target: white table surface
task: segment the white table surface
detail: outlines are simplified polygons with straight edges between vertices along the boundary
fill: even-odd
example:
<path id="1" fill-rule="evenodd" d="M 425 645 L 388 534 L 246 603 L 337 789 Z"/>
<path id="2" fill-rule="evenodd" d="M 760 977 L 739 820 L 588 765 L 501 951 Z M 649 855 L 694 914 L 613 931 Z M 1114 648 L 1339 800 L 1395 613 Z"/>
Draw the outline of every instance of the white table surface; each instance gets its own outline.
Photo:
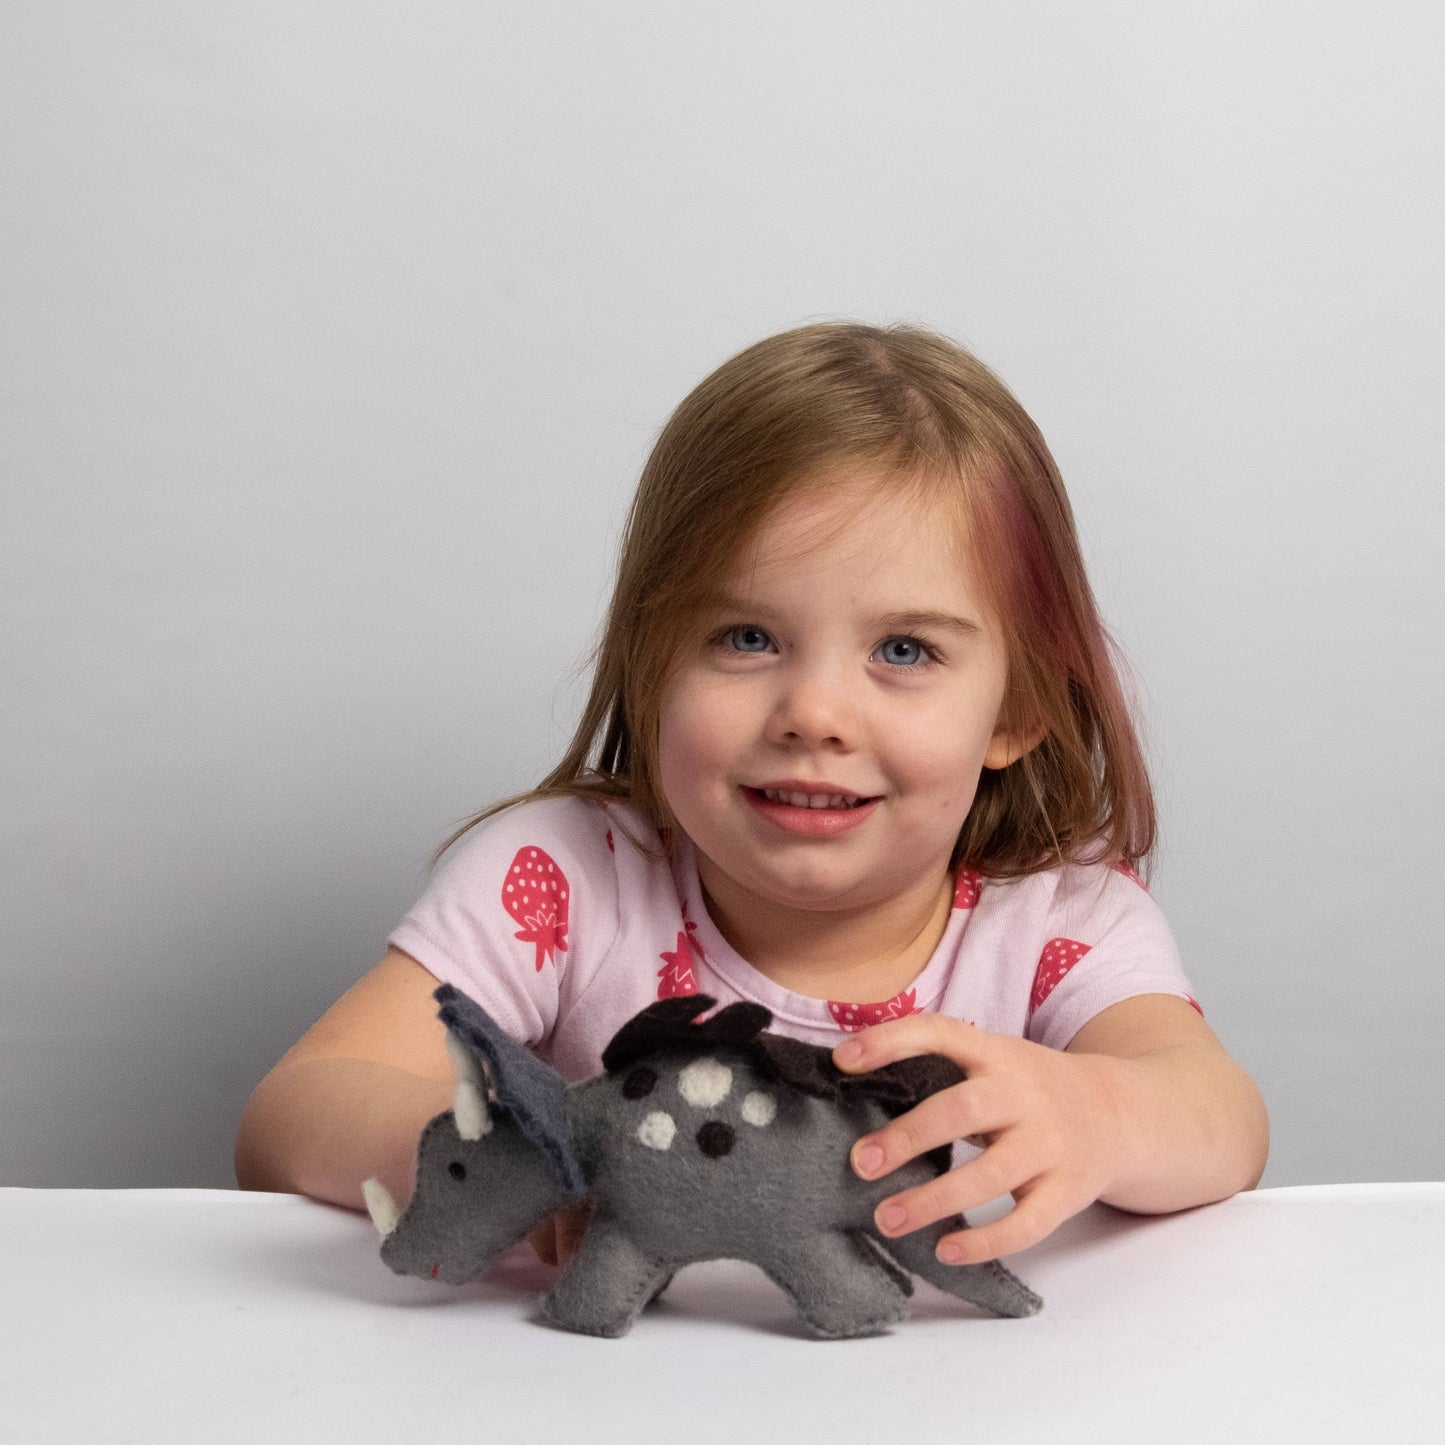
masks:
<path id="1" fill-rule="evenodd" d="M 6 1296 L 0 1352 L 0 1441 L 10 1442 L 328 1442 L 665 1442 L 1044 1441 L 1445 1441 L 1445 1184 L 1381 1184 L 1269 1189 L 1180 1215 L 1141 1219 L 1096 1206 L 1009 1263 L 1046 1301 L 1031 1320 L 994 1320 L 920 1283 L 911 1317 L 881 1337 L 824 1343 L 801 1334 L 787 1298 L 754 1267 L 726 1262 L 690 1267 L 620 1341 L 569 1335 L 536 1322 L 536 1299 L 554 1273 L 515 1250 L 489 1280 L 460 1288 L 390 1274 L 366 1217 L 292 1196 L 192 1190 L 105 1191 L 0 1189 L 0 1288 Z"/>

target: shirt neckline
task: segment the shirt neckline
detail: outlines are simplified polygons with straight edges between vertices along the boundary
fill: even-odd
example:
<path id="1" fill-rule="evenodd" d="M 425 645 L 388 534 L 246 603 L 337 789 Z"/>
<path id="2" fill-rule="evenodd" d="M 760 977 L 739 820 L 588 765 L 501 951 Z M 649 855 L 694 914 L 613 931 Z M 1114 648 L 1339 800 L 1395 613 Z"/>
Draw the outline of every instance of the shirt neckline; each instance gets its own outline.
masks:
<path id="1" fill-rule="evenodd" d="M 705 966 L 715 972 L 741 998 L 764 1005 L 776 1017 L 801 1025 L 837 1029 L 845 1026 L 830 1010 L 830 1001 L 865 1008 L 893 1000 L 826 1000 L 796 993 L 775 982 L 740 955 L 723 936 L 708 912 L 696 864 L 696 846 L 684 834 L 675 857 L 674 873 L 687 930 Z M 941 998 L 949 973 L 948 960 L 954 957 L 973 910 L 953 907 L 944 933 L 921 971 L 901 993 L 914 995 L 913 1011 L 931 1011 Z"/>

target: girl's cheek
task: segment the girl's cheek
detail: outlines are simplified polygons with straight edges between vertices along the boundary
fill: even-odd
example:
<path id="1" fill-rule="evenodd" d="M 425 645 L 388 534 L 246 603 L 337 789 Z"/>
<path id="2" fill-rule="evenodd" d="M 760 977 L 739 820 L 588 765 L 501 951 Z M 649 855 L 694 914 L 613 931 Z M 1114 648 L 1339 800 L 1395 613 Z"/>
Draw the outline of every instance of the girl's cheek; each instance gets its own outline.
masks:
<path id="1" fill-rule="evenodd" d="M 708 774 L 727 762 L 734 749 L 729 744 L 729 731 L 718 711 L 699 704 L 697 700 L 678 697 L 661 713 L 659 729 L 659 763 L 664 787 L 695 793 Z"/>
<path id="2" fill-rule="evenodd" d="M 703 680 L 691 685 L 681 686 L 665 699 L 660 719 L 660 734 L 664 739 L 670 734 L 679 746 L 705 757 L 728 748 L 736 742 L 743 727 L 746 710 L 735 690 L 707 685 Z"/>

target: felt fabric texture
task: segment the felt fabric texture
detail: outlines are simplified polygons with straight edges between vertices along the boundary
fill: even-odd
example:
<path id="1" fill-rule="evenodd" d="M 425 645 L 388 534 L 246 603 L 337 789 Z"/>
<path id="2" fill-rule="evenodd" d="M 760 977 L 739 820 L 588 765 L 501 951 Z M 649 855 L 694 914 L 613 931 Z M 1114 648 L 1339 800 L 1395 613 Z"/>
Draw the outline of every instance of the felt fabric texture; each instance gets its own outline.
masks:
<path id="1" fill-rule="evenodd" d="M 420 1138 L 415 1192 L 394 1230 L 382 1240 L 381 1258 L 395 1272 L 461 1285 L 479 1276 L 500 1252 L 521 1241 L 540 1219 L 561 1208 L 571 1196 L 559 1186 L 540 1152 L 514 1119 L 494 1108 L 491 1128 L 477 1141 L 464 1140 L 458 1134 L 452 1110 L 439 1115 L 426 1126 Z"/>
<path id="2" fill-rule="evenodd" d="M 567 1329 L 610 1338 L 624 1333 L 677 1269 L 702 1259 L 733 1258 L 755 1262 L 790 1295 L 808 1331 L 823 1339 L 874 1333 L 904 1317 L 912 1287 L 909 1272 L 1000 1316 L 1036 1313 L 1042 1302 L 997 1261 L 983 1266 L 943 1266 L 933 1254 L 939 1237 L 967 1223 L 958 1216 L 893 1240 L 877 1233 L 872 1214 L 881 1199 L 935 1177 L 949 1162 L 946 1148 L 910 1161 L 879 1181 L 861 1181 L 847 1162 L 851 1145 L 936 1087 L 962 1077 L 945 1059 L 883 1078 L 837 1072 L 827 1050 L 766 1035 L 767 1010 L 736 1004 L 700 1024 L 693 1021 L 712 1004 L 701 995 L 659 1001 L 625 1024 L 606 1050 L 603 1075 L 568 1087 L 456 990 L 439 989 L 445 1023 L 486 1064 L 496 1092 L 493 1126 L 470 1145 L 458 1138 L 452 1115 L 442 1115 L 424 1131 L 418 1166 L 418 1219 L 409 1207 L 383 1249 L 383 1259 L 402 1272 L 457 1278 L 462 1257 L 472 1277 L 484 1240 L 515 1231 L 519 1206 L 565 1189 L 555 1160 L 570 1160 L 592 1203 L 592 1216 L 580 1246 L 543 1306 L 543 1319 Z M 468 1191 L 451 1178 L 458 1162 L 467 1177 L 511 1180 Z M 490 1216 L 509 1210 L 505 1230 Z"/>
<path id="3" fill-rule="evenodd" d="M 619 1073 L 631 1063 L 669 1045 L 703 1049 L 726 1044 L 744 1044 L 754 1040 L 772 1019 L 768 1009 L 754 1003 L 735 1003 L 724 1008 L 705 1021 L 699 1017 L 713 1007 L 716 1001 L 705 994 L 668 997 L 642 1010 L 620 1028 L 603 1051 L 601 1060 L 606 1073 Z"/>
<path id="4" fill-rule="evenodd" d="M 850 1097 L 877 1099 L 891 1118 L 905 1112 L 932 1093 L 963 1081 L 967 1075 L 960 1066 L 936 1054 L 897 1061 L 866 1073 L 852 1074 L 837 1069 L 829 1049 L 763 1031 L 772 1018 L 766 1008 L 752 1003 L 733 1003 L 706 1020 L 695 1021 L 716 1002 L 705 994 L 667 998 L 642 1011 L 620 1029 L 601 1056 L 606 1072 L 622 1073 L 629 1063 L 670 1045 L 700 1052 L 727 1045 L 745 1048 L 755 1069 L 778 1084 L 815 1097 L 839 1102 Z M 940 1174 L 951 1164 L 951 1148 L 945 1146 L 926 1155 Z"/>
<path id="5" fill-rule="evenodd" d="M 556 1184 L 570 1195 L 586 1193 L 586 1182 L 573 1151 L 566 1102 L 567 1086 L 559 1074 L 504 1032 L 479 1005 L 451 985 L 443 985 L 432 995 L 441 1006 L 438 1014 L 445 1026 L 483 1062 L 499 1106 L 514 1118 L 524 1134 L 539 1149 Z"/>

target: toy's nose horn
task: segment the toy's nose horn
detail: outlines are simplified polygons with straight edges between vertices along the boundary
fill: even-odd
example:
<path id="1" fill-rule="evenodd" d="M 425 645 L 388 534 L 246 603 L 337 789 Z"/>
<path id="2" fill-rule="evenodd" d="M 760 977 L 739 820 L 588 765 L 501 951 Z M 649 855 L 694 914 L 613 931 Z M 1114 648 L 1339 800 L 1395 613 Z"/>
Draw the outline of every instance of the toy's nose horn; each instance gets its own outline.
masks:
<path id="1" fill-rule="evenodd" d="M 395 1230 L 399 1216 L 397 1205 L 387 1189 L 378 1179 L 370 1178 L 363 1182 L 362 1191 L 369 1215 L 383 1239 L 387 1237 Z"/>

